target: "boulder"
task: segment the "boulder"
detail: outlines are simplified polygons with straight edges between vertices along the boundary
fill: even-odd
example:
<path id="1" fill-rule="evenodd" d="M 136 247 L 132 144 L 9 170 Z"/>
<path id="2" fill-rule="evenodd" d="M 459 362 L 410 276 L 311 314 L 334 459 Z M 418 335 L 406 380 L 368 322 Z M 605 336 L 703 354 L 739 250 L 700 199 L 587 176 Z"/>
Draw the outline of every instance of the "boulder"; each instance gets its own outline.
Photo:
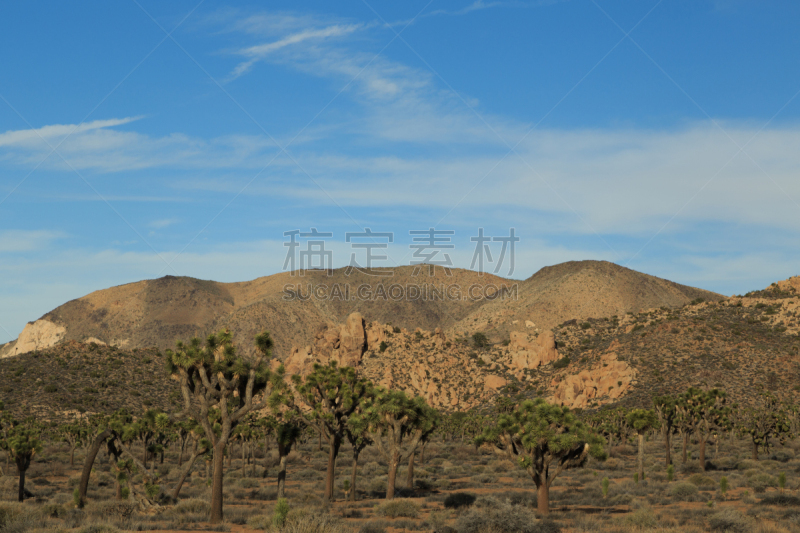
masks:
<path id="1" fill-rule="evenodd" d="M 484 384 L 487 389 L 497 390 L 501 388 L 507 384 L 507 381 L 503 378 L 499 376 L 494 375 L 490 375 L 486 377 Z"/>

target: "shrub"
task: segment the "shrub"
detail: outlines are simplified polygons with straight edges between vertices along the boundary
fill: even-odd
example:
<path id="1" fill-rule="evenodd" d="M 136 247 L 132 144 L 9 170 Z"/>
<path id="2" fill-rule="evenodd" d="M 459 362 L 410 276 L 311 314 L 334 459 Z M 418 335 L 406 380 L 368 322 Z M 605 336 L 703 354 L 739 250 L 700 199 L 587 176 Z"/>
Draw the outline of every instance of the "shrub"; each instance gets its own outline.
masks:
<path id="1" fill-rule="evenodd" d="M 772 494 L 763 497 L 759 503 L 763 505 L 788 506 L 800 506 L 800 497 L 783 494 Z"/>
<path id="2" fill-rule="evenodd" d="M 373 520 L 363 524 L 359 530 L 359 533 L 385 533 L 388 524 L 385 520 L 375 521 Z"/>
<path id="3" fill-rule="evenodd" d="M 184 514 L 207 514 L 209 510 L 209 504 L 204 500 L 194 498 L 180 501 L 174 508 L 177 513 Z"/>
<path id="4" fill-rule="evenodd" d="M 672 482 L 674 478 L 674 465 L 670 464 L 667 469 L 667 481 Z"/>
<path id="5" fill-rule="evenodd" d="M 379 506 L 376 512 L 379 516 L 385 516 L 391 518 L 403 517 L 410 518 L 417 518 L 419 511 L 419 506 L 413 501 L 406 499 L 396 499 L 387 501 Z"/>
<path id="6" fill-rule="evenodd" d="M 489 342 L 488 338 L 484 333 L 480 332 L 475 332 L 472 336 L 473 343 L 476 348 L 485 348 L 489 346 Z"/>
<path id="7" fill-rule="evenodd" d="M 287 500 L 284 498 L 280 498 L 277 502 L 273 514 L 273 524 L 278 528 L 283 528 L 286 521 L 286 518 L 289 512 L 289 506 Z"/>
<path id="8" fill-rule="evenodd" d="M 710 487 L 716 485 L 715 481 L 711 478 L 698 473 L 690 476 L 688 480 L 689 482 L 698 487 Z"/>
<path id="9" fill-rule="evenodd" d="M 561 531 L 554 523 L 538 521 L 533 509 L 500 501 L 491 497 L 482 497 L 477 500 L 476 504 L 458 518 L 455 529 L 459 533 L 535 533 L 556 532 Z"/>
<path id="10" fill-rule="evenodd" d="M 119 533 L 119 530 L 115 527 L 109 524 L 105 523 L 101 523 L 99 524 L 91 524 L 79 530 L 79 533 Z"/>
<path id="11" fill-rule="evenodd" d="M 448 495 L 444 501 L 444 507 L 448 509 L 457 509 L 463 507 L 472 505 L 475 501 L 477 497 L 472 494 L 466 493 L 460 493 L 456 492 Z"/>
<path id="12" fill-rule="evenodd" d="M 622 522 L 631 526 L 636 529 L 651 529 L 658 526 L 658 517 L 648 508 L 640 508 L 621 519 Z"/>
<path id="13" fill-rule="evenodd" d="M 669 494 L 674 498 L 685 501 L 692 501 L 698 493 L 698 489 L 696 485 L 688 482 L 680 482 L 672 485 L 669 489 Z"/>
<path id="14" fill-rule="evenodd" d="M 388 344 L 384 341 L 383 340 L 380 344 L 379 348 L 380 352 L 385 352 L 388 347 Z"/>
<path id="15" fill-rule="evenodd" d="M 709 517 L 709 527 L 713 531 L 739 532 L 744 533 L 752 530 L 752 528 L 743 514 L 733 507 L 723 507 L 721 510 Z"/>
<path id="16" fill-rule="evenodd" d="M 569 357 L 566 356 L 560 359 L 559 359 L 553 363 L 553 368 L 556 369 L 566 368 L 570 363 L 571 362 Z"/>

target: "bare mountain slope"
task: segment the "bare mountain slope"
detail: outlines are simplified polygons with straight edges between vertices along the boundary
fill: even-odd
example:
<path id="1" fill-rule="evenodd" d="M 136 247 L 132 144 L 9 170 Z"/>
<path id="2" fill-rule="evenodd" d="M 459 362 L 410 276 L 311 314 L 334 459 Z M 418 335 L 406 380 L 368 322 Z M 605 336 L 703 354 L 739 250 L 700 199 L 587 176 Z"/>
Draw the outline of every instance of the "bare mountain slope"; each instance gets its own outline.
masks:
<path id="1" fill-rule="evenodd" d="M 128 284 L 97 291 L 56 308 L 28 326 L 17 340 L 0 347 L 0 357 L 10 356 L 72 340 L 84 342 L 94 340 L 130 349 L 155 346 L 161 349 L 173 346 L 176 340 L 205 335 L 224 327 L 231 328 L 240 347 L 250 347 L 254 334 L 268 329 L 276 340 L 276 354 L 283 359 L 292 347 L 308 345 L 321 324 L 342 322 L 355 310 L 375 321 L 405 328 L 440 329 L 468 335 L 482 329 L 497 338 L 507 338 L 510 331 L 524 329 L 527 320 L 543 331 L 572 318 L 608 316 L 655 307 L 677 307 L 695 299 L 720 300 L 721 295 L 680 285 L 605 262 L 581 261 L 544 268 L 525 281 L 516 281 L 454 268 L 450 277 L 438 268 L 431 277 L 426 270 L 415 276 L 411 266 L 397 268 L 389 278 L 353 271 L 307 271 L 304 276 L 281 273 L 245 282 L 225 283 L 172 276 Z M 504 285 L 512 290 L 503 299 L 470 298 L 470 294 L 493 294 L 493 289 L 484 292 L 484 287 L 499 287 Z"/>
<path id="2" fill-rule="evenodd" d="M 507 302 L 491 301 L 456 325 L 456 329 L 466 332 L 478 329 L 484 330 L 496 339 L 507 338 L 510 331 L 527 327 L 542 331 L 548 330 L 567 320 L 606 317 L 660 307 L 676 308 L 699 298 L 708 301 L 720 301 L 726 297 L 716 293 L 683 285 L 645 274 L 606 261 L 574 261 L 543 268 L 519 285 L 519 299 L 511 305 Z"/>

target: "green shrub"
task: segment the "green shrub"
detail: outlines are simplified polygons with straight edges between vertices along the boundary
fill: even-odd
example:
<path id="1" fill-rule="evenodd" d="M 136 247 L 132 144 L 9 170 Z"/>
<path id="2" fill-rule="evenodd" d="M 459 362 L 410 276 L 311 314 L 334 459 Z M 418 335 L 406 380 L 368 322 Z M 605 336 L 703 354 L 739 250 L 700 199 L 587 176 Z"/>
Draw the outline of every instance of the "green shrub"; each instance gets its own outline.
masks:
<path id="1" fill-rule="evenodd" d="M 448 509 L 457 509 L 463 507 L 472 505 L 476 501 L 476 496 L 472 494 L 466 493 L 461 493 L 457 492 L 448 495 L 444 501 L 444 507 Z"/>
<path id="2" fill-rule="evenodd" d="M 674 478 L 674 465 L 670 464 L 667 469 L 667 481 L 672 482 Z"/>
<path id="3" fill-rule="evenodd" d="M 720 531 L 740 533 L 745 533 L 753 530 L 753 528 L 749 523 L 745 516 L 739 511 L 732 507 L 723 507 L 721 510 L 709 517 L 709 522 L 710 530 L 715 531 Z"/>
<path id="4" fill-rule="evenodd" d="M 282 528 L 286 521 L 287 516 L 290 510 L 287 500 L 284 498 L 280 498 L 277 502 L 273 514 L 273 524 L 278 528 Z"/>
<path id="5" fill-rule="evenodd" d="M 656 528 L 658 525 L 658 517 L 648 508 L 640 508 L 621 519 L 622 522 L 638 530 L 643 530 Z"/>
<path id="6" fill-rule="evenodd" d="M 670 496 L 683 501 L 692 501 L 699 491 L 696 485 L 688 482 L 678 482 L 669 487 L 669 492 Z"/>
<path id="7" fill-rule="evenodd" d="M 716 485 L 716 482 L 711 478 L 698 473 L 690 476 L 688 479 L 689 482 L 698 487 L 711 487 Z"/>
<path id="8" fill-rule="evenodd" d="M 553 368 L 556 369 L 560 369 L 565 368 L 569 365 L 571 361 L 569 357 L 565 355 L 565 357 L 559 359 L 553 363 Z"/>
<path id="9" fill-rule="evenodd" d="M 416 518 L 419 513 L 419 506 L 411 500 L 407 499 L 394 499 L 381 504 L 375 512 L 380 516 L 385 516 L 391 518 L 403 517 L 410 518 Z"/>
<path id="10" fill-rule="evenodd" d="M 602 481 L 602 490 L 603 498 L 607 498 L 609 489 L 609 479 L 605 476 Z"/>
<path id="11" fill-rule="evenodd" d="M 455 525 L 457 533 L 482 533 L 486 532 L 499 533 L 556 533 L 561 530 L 553 523 L 541 521 L 537 518 L 534 509 L 523 506 L 506 503 L 492 497 L 480 497 L 468 511 L 460 515 Z"/>

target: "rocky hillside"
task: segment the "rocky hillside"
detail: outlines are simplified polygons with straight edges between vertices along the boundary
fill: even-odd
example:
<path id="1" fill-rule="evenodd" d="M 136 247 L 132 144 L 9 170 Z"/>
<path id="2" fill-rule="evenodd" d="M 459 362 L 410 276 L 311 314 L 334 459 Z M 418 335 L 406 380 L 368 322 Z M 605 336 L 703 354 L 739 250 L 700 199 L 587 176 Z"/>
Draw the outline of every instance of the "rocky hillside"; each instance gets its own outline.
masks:
<path id="1" fill-rule="evenodd" d="M 124 350 L 95 344 L 69 341 L 48 350 L 29 352 L 19 356 L 0 360 L 0 398 L 5 404 L 5 408 L 19 419 L 32 415 L 43 421 L 61 421 L 98 412 L 110 413 L 122 407 L 137 414 L 149 408 L 169 409 L 180 401 L 176 383 L 166 375 L 163 357 L 157 350 L 147 349 Z"/>
<path id="2" fill-rule="evenodd" d="M 48 348 L 70 340 L 101 343 L 127 349 L 155 347 L 162 350 L 173 346 L 176 340 L 205 335 L 227 326 L 245 351 L 250 350 L 253 336 L 268 329 L 276 340 L 276 354 L 283 360 L 293 347 L 310 344 L 320 324 L 341 323 L 354 311 L 374 321 L 414 331 L 418 328 L 432 331 L 438 328 L 452 337 L 465 337 L 482 330 L 496 343 L 509 338 L 512 331 L 521 329 L 533 334 L 546 331 L 566 320 L 636 312 L 656 306 L 678 307 L 698 297 L 719 301 L 723 296 L 670 282 L 605 262 L 581 261 L 544 268 L 525 281 L 511 280 L 454 268 L 450 277 L 438 268 L 431 277 L 424 271 L 415 277 L 413 266 L 396 268 L 390 278 L 353 271 L 306 271 L 304 276 L 281 273 L 242 283 L 223 283 L 171 276 L 101 290 L 64 304 L 28 325 L 17 340 L 0 347 L 0 358 Z M 508 289 L 503 298 L 490 298 L 500 286 Z"/>
<path id="3" fill-rule="evenodd" d="M 500 342 L 441 329 L 406 328 L 352 312 L 341 322 L 317 322 L 308 342 L 291 347 L 283 361 L 291 375 L 309 373 L 314 363 L 335 360 L 340 364 L 354 366 L 376 383 L 425 397 L 430 404 L 445 410 L 489 409 L 499 395 L 516 398 L 542 396 L 553 402 L 588 410 L 609 404 L 648 406 L 652 395 L 681 392 L 690 386 L 723 387 L 737 403 L 747 403 L 757 388 L 764 387 L 784 400 L 796 403 L 800 398 L 800 277 L 764 289 L 719 301 L 694 301 L 677 308 L 661 307 L 602 318 L 570 319 L 547 331 L 521 324 Z M 149 406 L 165 408 L 174 401 L 175 388 L 164 375 L 160 352 L 156 349 L 124 349 L 69 340 L 51 348 L 0 360 L 0 396 L 14 412 L 34 411 L 47 418 L 60 418 L 80 412 L 108 411 L 124 406 L 136 412 Z"/>

